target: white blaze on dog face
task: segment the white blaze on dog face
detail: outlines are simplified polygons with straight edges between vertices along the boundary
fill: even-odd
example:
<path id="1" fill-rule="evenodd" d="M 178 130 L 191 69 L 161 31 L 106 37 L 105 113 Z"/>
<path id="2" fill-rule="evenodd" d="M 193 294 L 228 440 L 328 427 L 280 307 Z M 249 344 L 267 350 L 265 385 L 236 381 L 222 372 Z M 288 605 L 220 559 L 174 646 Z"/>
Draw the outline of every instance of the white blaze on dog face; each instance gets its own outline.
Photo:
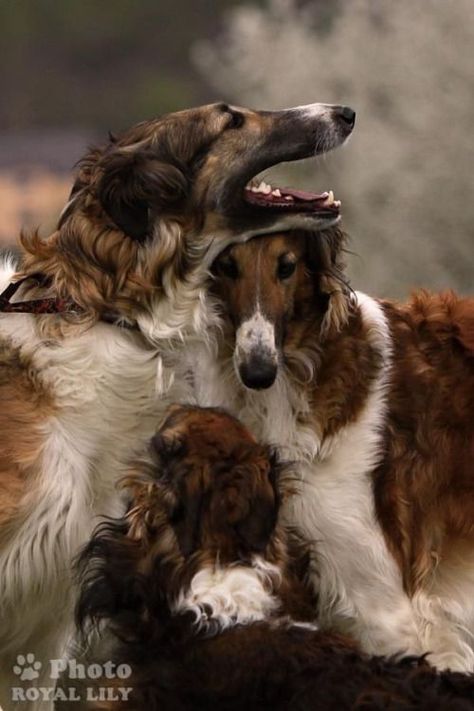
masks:
<path id="1" fill-rule="evenodd" d="M 275 379 L 278 365 L 278 354 L 275 336 L 275 325 L 268 320 L 257 307 L 255 313 L 240 325 L 236 333 L 236 342 L 234 354 L 234 363 L 237 370 L 242 376 L 244 380 L 260 383 L 259 388 L 265 388 L 272 384 Z"/>
<path id="2" fill-rule="evenodd" d="M 323 153 L 331 148 L 337 140 L 338 132 L 333 120 L 333 115 L 334 107 L 330 104 L 315 103 L 315 104 L 304 105 L 295 108 L 310 120 L 319 120 L 327 127 L 326 131 L 320 132 L 316 139 L 315 154 Z M 341 119 L 349 125 L 354 125 L 355 117 L 355 113 L 349 106 L 339 107 Z M 342 143 L 346 143 L 349 140 L 351 133 L 348 133 Z M 334 205 L 338 208 L 340 205 L 340 201 L 335 201 Z"/>
<path id="3" fill-rule="evenodd" d="M 252 240 L 245 245 L 236 245 L 221 256 L 215 263 L 214 271 L 217 277 L 216 292 L 222 301 L 226 313 L 235 329 L 235 347 L 233 357 L 234 365 L 239 378 L 245 386 L 254 389 L 265 389 L 272 386 L 278 374 L 278 369 L 283 362 L 283 341 L 286 325 L 292 317 L 296 298 L 308 290 L 304 257 L 305 241 L 302 235 L 284 233 L 280 235 L 273 235 Z"/>
<path id="4" fill-rule="evenodd" d="M 275 330 L 274 325 L 257 309 L 254 314 L 240 325 L 236 333 L 236 358 L 248 356 L 253 351 L 258 350 L 267 352 L 276 358 Z"/>
<path id="5" fill-rule="evenodd" d="M 296 231 L 266 235 L 226 250 L 214 263 L 213 272 L 215 279 L 212 291 L 219 301 L 226 330 L 225 344 L 234 343 L 233 363 L 238 377 L 247 388 L 259 390 L 270 387 L 277 378 L 278 371 L 284 368 L 284 377 L 278 379 L 277 386 L 282 385 L 290 371 L 303 383 L 313 378 L 315 365 L 319 362 L 318 347 L 310 352 L 301 347 L 310 333 L 322 340 L 339 330 L 348 317 L 349 302 L 347 287 L 340 276 L 342 264 L 340 258 L 344 240 L 343 232 L 333 231 L 309 233 Z"/>
<path id="6" fill-rule="evenodd" d="M 262 259 L 263 249 L 263 243 L 259 243 L 256 255 L 254 289 L 248 292 L 249 299 L 254 302 L 254 310 L 250 317 L 242 321 L 236 332 L 236 341 L 234 355 L 234 363 L 237 371 L 244 385 L 257 389 L 265 389 L 271 386 L 276 379 L 278 364 L 278 351 L 276 346 L 275 327 L 275 322 L 262 313 L 262 308 L 268 309 L 268 313 L 274 312 L 268 292 L 263 281 L 263 269 L 265 260 Z"/>

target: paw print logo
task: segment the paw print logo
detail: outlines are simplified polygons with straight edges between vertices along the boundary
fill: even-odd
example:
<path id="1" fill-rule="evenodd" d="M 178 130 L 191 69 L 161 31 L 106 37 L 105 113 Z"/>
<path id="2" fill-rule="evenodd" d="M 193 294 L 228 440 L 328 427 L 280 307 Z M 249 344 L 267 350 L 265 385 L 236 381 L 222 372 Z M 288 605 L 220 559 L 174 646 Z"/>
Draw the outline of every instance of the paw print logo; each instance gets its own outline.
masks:
<path id="1" fill-rule="evenodd" d="M 23 681 L 30 681 L 38 678 L 42 665 L 41 661 L 35 661 L 35 654 L 29 653 L 26 655 L 17 655 L 17 664 L 13 668 L 13 672 Z"/>

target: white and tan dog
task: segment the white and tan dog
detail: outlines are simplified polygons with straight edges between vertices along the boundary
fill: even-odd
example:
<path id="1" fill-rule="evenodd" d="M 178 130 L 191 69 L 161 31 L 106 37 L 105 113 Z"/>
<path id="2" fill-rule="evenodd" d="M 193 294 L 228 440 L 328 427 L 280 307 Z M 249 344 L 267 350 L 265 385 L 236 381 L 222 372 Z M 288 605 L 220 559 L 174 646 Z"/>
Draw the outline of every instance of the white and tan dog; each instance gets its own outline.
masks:
<path id="1" fill-rule="evenodd" d="M 300 232 L 260 237 L 222 252 L 215 265 L 215 293 L 221 304 L 224 326 L 217 332 L 215 349 L 195 361 L 199 404 L 228 407 L 260 440 L 282 448 L 286 457 L 299 463 L 301 475 L 300 494 L 290 499 L 287 518 L 314 550 L 312 581 L 319 595 L 322 624 L 351 634 L 372 654 L 430 653 L 429 660 L 438 667 L 474 672 L 474 364 L 474 299 L 460 298 L 451 293 L 433 295 L 420 291 L 407 303 L 383 302 L 349 290 L 341 264 L 345 236 L 336 228 L 313 236 Z"/>
<path id="2" fill-rule="evenodd" d="M 351 133 L 355 114 L 348 108 L 316 104 L 278 112 L 258 112 L 217 104 L 172 114 L 137 126 L 100 149 L 91 151 L 82 162 L 72 194 L 55 231 L 49 238 L 23 237 L 23 256 L 18 264 L 5 264 L 1 272 L 0 323 L 0 669 L 0 702 L 6 711 L 11 703 L 11 687 L 19 683 L 12 670 L 18 654 L 34 654 L 44 669 L 31 684 L 44 685 L 49 660 L 62 655 L 71 614 L 71 561 L 90 534 L 98 515 L 119 513 L 121 505 L 114 487 L 132 450 L 149 438 L 172 389 L 174 398 L 185 381 L 171 388 L 185 340 L 206 332 L 213 320 L 203 298 L 206 269 L 225 245 L 265 232 L 297 226 L 309 229 L 325 228 L 339 220 L 338 205 L 328 205 L 326 193 L 301 201 L 297 195 L 273 194 L 247 184 L 259 171 L 282 161 L 300 159 L 336 147 Z"/>

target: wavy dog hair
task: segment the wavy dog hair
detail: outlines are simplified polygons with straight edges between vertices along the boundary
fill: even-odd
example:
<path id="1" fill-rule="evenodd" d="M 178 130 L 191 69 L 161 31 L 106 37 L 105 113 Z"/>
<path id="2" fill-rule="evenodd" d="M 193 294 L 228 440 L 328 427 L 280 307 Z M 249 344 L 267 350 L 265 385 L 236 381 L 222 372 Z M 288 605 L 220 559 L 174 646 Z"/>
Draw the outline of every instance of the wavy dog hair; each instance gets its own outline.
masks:
<path id="1" fill-rule="evenodd" d="M 307 616 L 311 608 L 290 566 L 285 533 L 278 521 L 279 505 L 292 486 L 288 470 L 268 447 L 260 446 L 238 421 L 220 410 L 175 406 L 124 483 L 132 499 L 127 517 L 100 526 L 77 562 L 82 580 L 82 591 L 77 610 L 77 621 L 90 643 L 98 626 L 107 651 L 90 644 L 84 661 L 96 663 L 106 655 L 109 670 L 104 677 L 88 683 L 89 711 L 142 711 L 206 711 L 214 705 L 222 711 L 288 711 L 392 708 L 407 711 L 416 708 L 464 711 L 470 708 L 474 684 L 470 677 L 447 672 L 439 675 L 422 660 L 412 657 L 397 662 L 363 655 L 351 639 L 318 630 L 314 624 L 293 621 Z"/>
<path id="2" fill-rule="evenodd" d="M 299 463 L 301 474 L 300 494 L 289 502 L 287 517 L 311 545 L 315 562 L 313 579 L 325 624 L 352 634 L 373 654 L 392 654 L 404 649 L 413 653 L 427 653 L 434 666 L 474 672 L 474 497 L 472 467 L 474 440 L 474 299 L 449 292 L 431 294 L 419 289 L 405 302 L 378 299 L 350 290 L 343 281 L 341 239 L 335 229 L 316 238 L 298 231 L 275 233 L 231 246 L 215 260 L 213 290 L 219 300 L 224 327 L 216 336 L 217 359 L 211 354 L 204 367 L 215 376 L 206 380 L 205 402 L 223 403 L 264 441 L 277 442 L 281 451 Z"/>
<path id="3" fill-rule="evenodd" d="M 213 282 L 210 287 L 223 323 L 216 337 L 220 354 L 220 366 L 226 369 L 226 379 L 232 381 L 236 376 L 249 388 L 266 389 L 272 385 L 280 369 L 303 387 L 312 381 L 321 365 L 324 348 L 342 332 L 354 314 L 355 297 L 347 279 L 344 260 L 348 238 L 340 228 L 334 227 L 320 233 L 296 231 L 260 236 L 243 245 L 231 245 L 218 256 L 213 265 Z"/>
<path id="4" fill-rule="evenodd" d="M 251 568 L 267 590 L 290 591 L 286 578 L 290 575 L 286 539 L 277 518 L 282 499 L 291 491 L 291 476 L 286 465 L 280 463 L 274 450 L 258 443 L 238 421 L 223 411 L 185 406 L 173 406 L 160 429 L 122 483 L 131 498 L 128 514 L 122 520 L 110 520 L 100 525 L 78 560 L 82 591 L 77 608 L 77 622 L 84 633 L 94 624 L 106 619 L 122 637 L 143 643 L 162 634 L 165 620 L 170 620 L 173 613 L 196 618 L 199 627 L 208 631 L 218 627 L 224 618 L 210 601 L 204 611 L 196 597 L 192 606 L 183 602 L 197 577 L 205 570 L 217 580 L 228 571 Z"/>
<path id="5" fill-rule="evenodd" d="M 89 323 L 111 313 L 132 321 L 152 319 L 156 331 L 167 332 L 167 318 L 177 322 L 188 309 L 192 316 L 196 311 L 197 290 L 211 261 L 227 244 L 247 239 L 252 235 L 301 224 L 304 229 L 325 229 L 339 220 L 339 207 L 334 203 L 326 207 L 318 194 L 312 202 L 279 200 L 260 194 L 258 200 L 245 186 L 260 170 L 287 160 L 297 160 L 337 147 L 348 137 L 354 124 L 354 112 L 341 107 L 316 104 L 278 112 L 260 112 L 219 103 L 178 112 L 138 124 L 117 137 L 112 135 L 105 146 L 90 150 L 79 164 L 76 180 L 55 232 L 45 240 L 37 232 L 22 235 L 24 258 L 17 277 L 42 275 L 41 285 L 49 284 L 54 295 L 62 299 L 70 298 L 80 307 L 83 319 Z M 163 295 L 177 303 L 159 310 Z"/>
<path id="6" fill-rule="evenodd" d="M 123 507 L 114 485 L 123 472 L 131 452 L 149 440 L 167 405 L 174 400 L 194 400 L 195 379 L 190 368 L 190 351 L 202 337 L 205 342 L 219 318 L 207 290 L 209 266 L 226 246 L 277 229 L 325 230 L 340 221 L 340 206 L 329 193 L 283 195 L 280 190 L 249 185 L 258 173 L 281 162 L 307 158 L 341 145 L 354 127 L 354 112 L 346 107 L 318 104 L 275 112 L 258 111 L 218 103 L 173 113 L 137 125 L 99 148 L 90 150 L 79 166 L 71 196 L 53 233 L 43 239 L 36 234 L 24 235 L 21 259 L 0 265 L 0 359 L 2 363 L 0 429 L 2 473 L 0 477 L 0 704 L 5 705 L 14 680 L 14 660 L 25 648 L 43 660 L 41 684 L 45 678 L 46 660 L 63 656 L 75 593 L 65 572 L 82 545 L 88 540 L 98 516 L 117 515 Z"/>
<path id="7" fill-rule="evenodd" d="M 71 298 L 84 312 L 86 320 L 94 322 L 104 314 L 115 313 L 129 319 L 150 311 L 163 292 L 165 279 L 181 280 L 202 255 L 192 242 L 184 240 L 185 224 L 184 207 L 190 192 L 190 176 L 177 140 L 172 145 L 172 135 L 166 128 L 166 121 L 161 128 L 150 122 L 149 126 L 138 125 L 118 139 L 112 136 L 107 147 L 92 150 L 80 161 L 78 173 L 69 201 L 63 211 L 56 231 L 45 240 L 36 232 L 20 235 L 25 254 L 20 276 L 40 273 L 50 279 L 51 290 L 61 298 Z"/>

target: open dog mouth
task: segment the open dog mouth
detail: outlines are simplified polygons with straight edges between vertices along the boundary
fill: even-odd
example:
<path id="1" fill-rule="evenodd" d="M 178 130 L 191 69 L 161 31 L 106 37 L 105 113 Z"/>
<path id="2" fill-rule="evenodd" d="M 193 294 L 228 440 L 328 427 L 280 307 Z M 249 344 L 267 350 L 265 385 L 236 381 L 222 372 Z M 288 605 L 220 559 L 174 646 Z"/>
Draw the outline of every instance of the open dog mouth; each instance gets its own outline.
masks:
<path id="1" fill-rule="evenodd" d="M 341 200 L 335 200 L 332 190 L 321 193 L 315 193 L 288 188 L 275 188 L 263 181 L 251 180 L 244 189 L 244 198 L 247 203 L 256 207 L 288 212 L 301 212 L 312 213 L 333 218 L 338 216 L 340 212 Z"/>

